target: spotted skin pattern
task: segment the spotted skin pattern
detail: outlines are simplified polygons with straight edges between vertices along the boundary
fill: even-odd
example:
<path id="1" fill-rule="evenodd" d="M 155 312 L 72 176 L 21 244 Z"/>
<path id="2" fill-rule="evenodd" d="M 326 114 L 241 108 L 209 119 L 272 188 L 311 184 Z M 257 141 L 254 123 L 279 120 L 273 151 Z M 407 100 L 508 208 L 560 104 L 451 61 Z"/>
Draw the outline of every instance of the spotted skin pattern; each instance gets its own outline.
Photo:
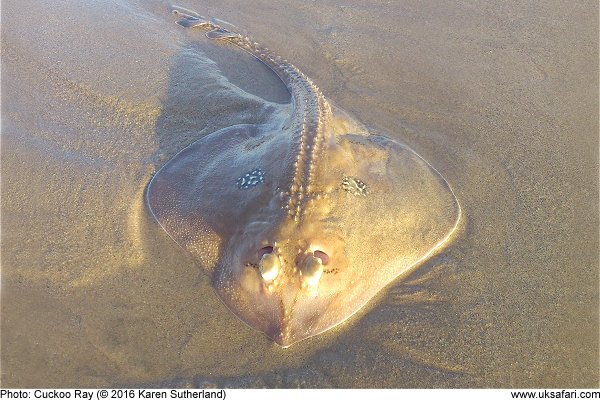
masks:
<path id="1" fill-rule="evenodd" d="M 368 189 L 366 184 L 360 180 L 356 178 L 352 177 L 344 177 L 342 184 L 342 188 L 349 193 L 358 196 L 366 196 L 368 193 Z"/>
<path id="2" fill-rule="evenodd" d="M 264 182 L 264 178 L 265 174 L 260 168 L 256 168 L 242 176 L 237 180 L 237 185 L 239 189 L 248 189 L 254 187 L 259 184 Z"/>

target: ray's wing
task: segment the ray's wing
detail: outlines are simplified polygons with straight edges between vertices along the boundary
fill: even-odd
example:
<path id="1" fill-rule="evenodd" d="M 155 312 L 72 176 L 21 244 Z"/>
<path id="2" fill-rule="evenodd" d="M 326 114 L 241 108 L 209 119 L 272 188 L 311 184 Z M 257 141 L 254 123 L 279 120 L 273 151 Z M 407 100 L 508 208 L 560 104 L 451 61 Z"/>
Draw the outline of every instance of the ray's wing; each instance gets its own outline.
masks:
<path id="1" fill-rule="evenodd" d="M 277 171 L 281 170 L 280 164 L 285 158 L 285 154 L 275 157 L 270 156 L 273 147 L 283 149 L 290 147 L 281 142 L 285 136 L 261 132 L 256 125 L 237 125 L 213 133 L 195 142 L 176 155 L 155 174 L 147 189 L 147 202 L 153 215 L 172 239 L 194 256 L 204 268 L 211 269 L 218 260 L 221 247 L 237 227 L 257 210 L 268 205 L 276 181 Z"/>
<path id="2" fill-rule="evenodd" d="M 461 212 L 460 206 L 448 183 L 432 166 L 410 149 L 390 139 L 380 136 L 367 136 L 346 134 L 338 137 L 319 179 L 328 182 L 332 215 L 344 236 L 347 263 L 353 269 L 346 275 L 335 275 L 327 279 L 348 279 L 346 291 L 328 307 L 330 315 L 323 315 L 322 322 L 324 326 L 342 315 L 350 316 L 390 282 L 426 259 L 445 244 L 457 226 Z"/>

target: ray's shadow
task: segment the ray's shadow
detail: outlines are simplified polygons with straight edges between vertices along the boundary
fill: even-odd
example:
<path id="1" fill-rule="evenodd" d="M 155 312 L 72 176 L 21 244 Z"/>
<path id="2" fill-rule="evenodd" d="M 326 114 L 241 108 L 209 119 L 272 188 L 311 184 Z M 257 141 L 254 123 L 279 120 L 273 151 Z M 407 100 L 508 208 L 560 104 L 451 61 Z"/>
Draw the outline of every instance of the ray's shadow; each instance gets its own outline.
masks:
<path id="1" fill-rule="evenodd" d="M 156 122 L 155 131 L 158 150 L 153 161 L 157 169 L 179 151 L 195 141 L 215 131 L 235 124 L 259 124 L 266 123 L 270 117 L 268 103 L 286 104 L 290 102 L 290 95 L 285 86 L 274 73 L 255 58 L 232 45 L 212 42 L 200 30 L 193 33 L 194 38 L 183 44 L 171 63 L 168 86 L 162 102 L 161 112 Z"/>

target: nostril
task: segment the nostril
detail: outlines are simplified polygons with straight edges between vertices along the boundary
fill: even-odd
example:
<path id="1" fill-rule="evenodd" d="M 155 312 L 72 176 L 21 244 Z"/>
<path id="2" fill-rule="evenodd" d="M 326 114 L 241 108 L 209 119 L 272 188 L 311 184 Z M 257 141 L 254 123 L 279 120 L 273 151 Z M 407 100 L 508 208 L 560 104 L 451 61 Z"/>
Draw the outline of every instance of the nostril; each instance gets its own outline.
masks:
<path id="1" fill-rule="evenodd" d="M 322 260 L 321 261 L 323 265 L 327 265 L 329 261 L 329 256 L 324 252 L 319 250 L 315 250 L 317 251 L 314 251 L 313 255 L 318 258 Z"/>
<path id="2" fill-rule="evenodd" d="M 273 247 L 271 246 L 266 246 L 262 248 L 257 252 L 258 259 L 261 260 L 262 258 L 265 254 L 269 254 L 273 252 Z"/>

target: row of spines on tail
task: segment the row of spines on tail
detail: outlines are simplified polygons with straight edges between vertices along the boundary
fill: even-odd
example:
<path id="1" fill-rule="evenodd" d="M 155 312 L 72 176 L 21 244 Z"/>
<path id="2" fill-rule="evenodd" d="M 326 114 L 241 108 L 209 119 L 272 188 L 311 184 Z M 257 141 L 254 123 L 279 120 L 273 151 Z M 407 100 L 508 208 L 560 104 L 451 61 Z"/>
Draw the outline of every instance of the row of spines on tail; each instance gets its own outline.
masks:
<path id="1" fill-rule="evenodd" d="M 297 91 L 298 87 L 290 86 L 295 83 L 299 83 L 308 89 L 320 94 L 318 87 L 305 75 L 296 67 L 280 56 L 273 56 L 268 48 L 261 47 L 258 43 L 253 41 L 248 37 L 224 28 L 218 24 L 201 16 L 194 14 L 187 10 L 183 11 L 180 7 L 173 9 L 173 13 L 182 18 L 176 22 L 183 27 L 201 27 L 209 30 L 205 35 L 211 39 L 225 39 L 247 51 L 260 60 L 273 70 L 274 70 L 286 85 L 291 93 Z"/>
<path id="2" fill-rule="evenodd" d="M 232 43 L 250 53 L 274 71 L 285 84 L 292 96 L 294 107 L 294 113 L 291 124 L 291 129 L 295 138 L 293 169 L 292 178 L 287 190 L 281 193 L 283 207 L 291 218 L 299 222 L 308 204 L 321 196 L 314 188 L 317 161 L 322 149 L 327 122 L 331 115 L 331 108 L 328 102 L 313 81 L 292 64 L 278 56 L 273 56 L 268 48 L 261 47 L 258 43 L 251 40 L 246 36 L 231 31 L 210 20 L 196 14 L 192 14 L 182 9 L 174 9 L 173 13 L 181 17 L 177 24 L 186 27 L 201 27 L 208 30 L 206 36 L 211 39 L 222 39 Z"/>

